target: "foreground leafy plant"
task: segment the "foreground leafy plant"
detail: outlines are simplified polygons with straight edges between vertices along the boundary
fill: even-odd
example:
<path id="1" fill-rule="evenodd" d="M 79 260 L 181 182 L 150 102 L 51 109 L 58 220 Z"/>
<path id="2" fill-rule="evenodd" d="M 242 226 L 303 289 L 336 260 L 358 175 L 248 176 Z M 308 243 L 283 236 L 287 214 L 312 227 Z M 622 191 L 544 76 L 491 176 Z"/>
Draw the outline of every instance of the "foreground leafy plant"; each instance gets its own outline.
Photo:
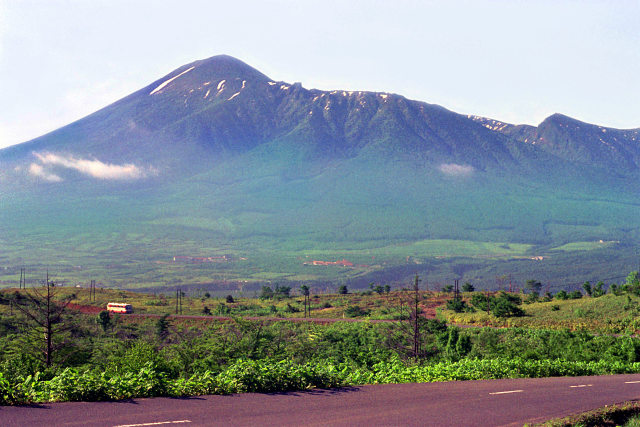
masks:
<path id="1" fill-rule="evenodd" d="M 442 362 L 425 365 L 408 365 L 395 358 L 389 361 L 379 362 L 369 369 L 345 363 L 336 364 L 325 362 L 298 364 L 288 360 L 237 360 L 218 374 L 208 371 L 194 374 L 188 378 L 168 379 L 165 373 L 158 371 L 151 365 L 143 367 L 138 373 L 127 372 L 121 375 L 110 375 L 104 372 L 90 371 L 81 372 L 73 369 L 66 369 L 50 380 L 41 380 L 38 375 L 26 378 L 21 382 L 11 384 L 0 375 L 0 391 L 3 405 L 37 402 L 68 401 L 114 400 L 141 397 L 170 396 L 184 396 L 254 392 L 280 392 L 318 388 L 332 388 L 350 385 L 514 378 L 530 378 L 554 376 L 573 376 L 636 373 L 640 372 L 640 363 L 606 362 L 570 362 L 563 360 L 542 360 L 498 359 L 488 360 L 464 359 L 457 362 Z"/>

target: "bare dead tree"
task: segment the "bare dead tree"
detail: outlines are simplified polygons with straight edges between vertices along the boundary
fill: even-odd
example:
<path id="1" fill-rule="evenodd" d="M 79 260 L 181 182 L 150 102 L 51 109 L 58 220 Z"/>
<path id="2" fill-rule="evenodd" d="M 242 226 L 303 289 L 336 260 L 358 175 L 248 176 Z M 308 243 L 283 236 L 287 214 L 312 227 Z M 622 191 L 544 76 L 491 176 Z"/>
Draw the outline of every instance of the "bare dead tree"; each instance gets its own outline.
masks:
<path id="1" fill-rule="evenodd" d="M 26 319 L 24 331 L 27 346 L 32 346 L 35 353 L 40 355 L 43 362 L 47 368 L 52 366 L 54 354 L 67 345 L 69 341 L 65 340 L 65 333 L 72 329 L 72 325 L 65 323 L 64 316 L 67 306 L 71 300 L 71 296 L 61 299 L 56 297 L 58 293 L 54 282 L 50 281 L 47 272 L 45 283 L 42 288 L 32 288 L 21 294 L 21 298 L 15 298 L 14 303 L 17 310 L 23 314 Z"/>
<path id="2" fill-rule="evenodd" d="M 428 345 L 429 340 L 428 335 L 432 335 L 434 326 L 439 325 L 430 325 L 429 321 L 423 316 L 422 310 L 420 305 L 423 299 L 419 286 L 420 278 L 416 275 L 413 285 L 413 289 L 398 293 L 395 303 L 397 308 L 397 318 L 398 322 L 389 327 L 387 337 L 387 345 L 405 359 L 412 359 L 414 360 L 426 358 L 433 354 L 435 350 Z"/>
<path id="3" fill-rule="evenodd" d="M 414 284 L 414 306 L 413 310 L 411 314 L 413 318 L 413 350 L 414 357 L 418 357 L 420 353 L 420 331 L 419 318 L 421 311 L 419 307 L 419 303 L 421 299 L 419 292 L 419 283 L 420 279 L 416 273 Z"/>

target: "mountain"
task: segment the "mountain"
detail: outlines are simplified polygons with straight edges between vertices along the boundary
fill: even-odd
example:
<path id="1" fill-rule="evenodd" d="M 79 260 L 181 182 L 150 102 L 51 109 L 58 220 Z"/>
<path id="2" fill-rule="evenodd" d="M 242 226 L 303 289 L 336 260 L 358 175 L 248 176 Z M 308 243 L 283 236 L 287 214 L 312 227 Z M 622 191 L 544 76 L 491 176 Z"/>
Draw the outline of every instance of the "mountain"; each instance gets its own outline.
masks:
<path id="1" fill-rule="evenodd" d="M 271 79 L 235 58 L 222 55 L 184 65 L 138 91 L 82 119 L 39 138 L 0 151 L 0 193 L 4 206 L 0 213 L 0 263 L 14 270 L 17 264 L 56 265 L 71 276 L 86 279 L 90 274 L 69 270 L 71 265 L 90 266 L 94 274 L 107 280 L 99 258 L 117 267 L 118 285 L 133 277 L 135 282 L 158 284 L 163 276 L 174 279 L 178 273 L 152 264 L 183 254 L 234 253 L 248 263 L 212 267 L 207 280 L 189 271 L 189 283 L 231 279 L 240 281 L 348 279 L 383 276 L 412 258 L 414 268 L 449 271 L 434 260 L 465 258 L 477 280 L 486 280 L 490 263 L 536 258 L 543 252 L 552 260 L 576 255 L 592 266 L 595 254 L 611 250 L 627 263 L 640 230 L 637 214 L 640 167 L 640 129 L 620 130 L 587 124 L 556 113 L 537 126 L 507 124 L 493 119 L 458 114 L 442 107 L 381 92 L 322 91 Z M 365 267 L 342 272 L 300 269 L 299 256 L 336 257 L 342 255 L 360 259 Z M 550 278 L 573 277 L 561 262 L 544 271 Z M 381 265 L 371 260 L 387 257 Z"/>

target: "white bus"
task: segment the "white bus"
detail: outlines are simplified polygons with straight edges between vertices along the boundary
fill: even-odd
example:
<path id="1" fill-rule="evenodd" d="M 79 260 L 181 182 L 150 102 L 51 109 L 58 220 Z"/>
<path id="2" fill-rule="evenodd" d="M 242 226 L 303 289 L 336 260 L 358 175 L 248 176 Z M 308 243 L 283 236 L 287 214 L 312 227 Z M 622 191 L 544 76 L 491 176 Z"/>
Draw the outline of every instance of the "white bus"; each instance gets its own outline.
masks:
<path id="1" fill-rule="evenodd" d="M 131 304 L 123 303 L 114 303 L 112 302 L 107 304 L 107 311 L 115 313 L 123 313 L 127 314 L 129 313 L 133 313 L 133 309 Z"/>

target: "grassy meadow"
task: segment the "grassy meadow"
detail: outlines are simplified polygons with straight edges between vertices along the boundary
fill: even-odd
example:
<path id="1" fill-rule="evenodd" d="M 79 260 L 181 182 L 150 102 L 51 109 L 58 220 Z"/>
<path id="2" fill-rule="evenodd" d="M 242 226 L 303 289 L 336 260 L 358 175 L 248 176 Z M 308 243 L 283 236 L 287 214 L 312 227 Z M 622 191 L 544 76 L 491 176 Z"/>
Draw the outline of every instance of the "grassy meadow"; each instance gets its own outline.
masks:
<path id="1" fill-rule="evenodd" d="M 485 292 L 464 292 L 460 294 L 471 311 L 457 313 L 447 307 L 447 302 L 453 299 L 453 292 L 419 291 L 420 307 L 423 317 L 441 319 L 452 325 L 481 327 L 545 329 L 556 330 L 585 331 L 607 334 L 635 334 L 640 332 L 640 297 L 629 293 L 618 295 L 608 293 L 599 297 L 584 296 L 578 299 L 560 299 L 556 297 L 546 301 L 527 303 L 528 294 L 512 293 L 524 302 L 519 306 L 525 311 L 522 317 L 498 317 L 474 306 L 471 301 L 474 295 L 486 296 Z M 299 319 L 305 317 L 304 298 L 299 288 L 290 288 L 287 294 L 265 297 L 262 291 L 251 292 L 252 295 L 239 296 L 232 292 L 214 294 L 201 288 L 183 296 L 180 314 L 194 316 L 247 317 L 284 319 L 295 318 Z M 401 320 L 408 315 L 408 304 L 414 296 L 412 291 L 386 289 L 379 285 L 372 285 L 369 289 L 357 291 L 351 290 L 347 294 L 321 293 L 311 288 L 307 317 L 320 319 L 375 320 Z M 72 307 L 95 313 L 105 309 L 108 302 L 125 302 L 133 305 L 135 314 L 149 314 L 153 315 L 176 314 L 176 291 L 145 293 L 97 287 L 93 301 L 88 288 L 60 287 L 58 291 L 61 298 L 70 296 Z M 8 311 L 8 307 L 0 305 L 0 313 Z M 4 293 L 19 291 L 16 289 L 5 289 Z"/>
<path id="2" fill-rule="evenodd" d="M 443 307 L 438 312 L 449 322 L 461 325 L 504 327 L 513 327 L 578 331 L 583 330 L 597 333 L 630 334 L 636 334 L 640 332 L 640 297 L 626 294 L 620 295 L 607 294 L 597 298 L 585 297 L 578 299 L 572 299 L 564 300 L 554 299 L 544 302 L 537 302 L 521 305 L 526 314 L 522 317 L 498 318 L 483 311 L 456 313 Z M 464 299 L 469 300 L 470 296 L 466 295 Z"/>

